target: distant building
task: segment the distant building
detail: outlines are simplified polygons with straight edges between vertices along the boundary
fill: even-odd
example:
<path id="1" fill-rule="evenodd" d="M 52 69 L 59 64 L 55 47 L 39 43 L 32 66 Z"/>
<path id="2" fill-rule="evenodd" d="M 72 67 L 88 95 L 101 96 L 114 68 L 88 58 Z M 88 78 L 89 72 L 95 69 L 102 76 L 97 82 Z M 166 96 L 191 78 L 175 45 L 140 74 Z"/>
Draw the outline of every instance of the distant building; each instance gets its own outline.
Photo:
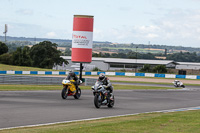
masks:
<path id="1" fill-rule="evenodd" d="M 200 70 L 200 63 L 186 62 L 177 62 L 176 69 L 182 69 L 186 70 L 190 69 L 195 70 Z"/>
<path id="2" fill-rule="evenodd" d="M 152 66 L 160 65 L 164 65 L 168 68 L 175 68 L 177 64 L 177 63 L 171 60 L 154 60 L 136 59 L 130 59 L 112 58 L 103 58 L 93 57 L 92 60 L 93 61 L 89 64 L 83 64 L 84 68 L 84 70 L 89 71 L 93 70 L 95 67 L 101 70 L 105 71 L 109 71 L 110 70 L 112 71 L 117 70 L 121 70 L 123 69 L 128 70 L 133 70 L 142 68 L 145 64 L 148 64 Z M 69 64 L 64 67 L 65 71 L 66 69 L 79 70 L 80 68 L 80 63 L 75 63 L 71 62 L 71 56 L 60 56 L 69 62 Z M 63 66 L 57 66 L 52 69 L 63 69 Z"/>

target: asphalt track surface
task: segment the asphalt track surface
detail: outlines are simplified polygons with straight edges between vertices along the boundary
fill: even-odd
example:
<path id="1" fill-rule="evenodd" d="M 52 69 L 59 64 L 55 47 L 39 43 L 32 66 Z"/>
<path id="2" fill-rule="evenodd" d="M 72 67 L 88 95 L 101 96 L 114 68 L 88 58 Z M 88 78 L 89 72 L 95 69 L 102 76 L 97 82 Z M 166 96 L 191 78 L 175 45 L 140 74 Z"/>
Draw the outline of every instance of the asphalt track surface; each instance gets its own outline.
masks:
<path id="1" fill-rule="evenodd" d="M 132 83 L 118 82 L 112 82 L 112 84 L 123 85 L 129 85 L 144 86 L 149 86 L 164 87 L 170 87 L 174 88 L 173 84 L 169 85 L 170 84 L 155 84 L 141 83 Z M 185 89 L 194 90 L 199 89 L 200 91 L 200 86 L 198 86 L 186 85 Z M 176 89 L 182 89 L 180 87 Z"/>
<path id="2" fill-rule="evenodd" d="M 100 109 L 96 109 L 93 102 L 93 96 L 91 90 L 82 90 L 82 94 L 80 99 L 76 100 L 72 97 L 68 97 L 67 100 L 63 100 L 60 95 L 61 91 L 0 91 L 0 129 L 3 128 L 31 125 L 49 123 L 65 121 L 85 119 L 92 118 L 112 116 L 119 115 L 128 114 L 149 112 L 154 111 L 166 110 L 180 108 L 195 107 L 200 105 L 200 89 L 185 89 L 181 90 L 114 90 L 115 100 L 115 104 L 114 108 L 109 108 L 103 105 Z"/>

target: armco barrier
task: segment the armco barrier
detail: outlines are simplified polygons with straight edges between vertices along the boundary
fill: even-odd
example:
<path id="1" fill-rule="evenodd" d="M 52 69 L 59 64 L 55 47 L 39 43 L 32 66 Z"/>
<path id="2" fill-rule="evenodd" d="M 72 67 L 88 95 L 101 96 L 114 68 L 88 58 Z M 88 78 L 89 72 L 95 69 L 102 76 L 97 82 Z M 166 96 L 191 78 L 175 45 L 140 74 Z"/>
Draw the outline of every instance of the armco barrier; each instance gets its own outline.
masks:
<path id="1" fill-rule="evenodd" d="M 40 76 L 32 76 L 16 75 L 0 75 L 0 84 L 12 84 L 17 85 L 21 84 L 26 85 L 61 85 L 62 88 L 62 83 L 61 83 L 64 78 L 65 77 L 56 77 Z M 94 85 L 97 80 L 98 79 L 89 78 L 85 78 L 87 79 L 83 79 L 83 82 L 85 82 L 85 86 L 90 86 Z"/>
<path id="2" fill-rule="evenodd" d="M 0 84 L 25 84 L 32 85 L 30 84 L 37 85 L 62 85 L 61 83 L 64 78 L 62 77 L 53 77 L 37 76 L 32 76 L 16 75 L 0 75 Z"/>
<path id="3" fill-rule="evenodd" d="M 174 78 L 191 79 L 200 79 L 200 75 L 183 75 L 167 74 L 162 74 L 146 73 L 133 73 L 117 72 L 83 72 L 82 75 L 100 75 L 98 74 L 103 73 L 110 76 L 110 75 L 113 76 L 132 76 L 149 77 L 155 77 L 170 78 Z M 26 75 L 67 75 L 68 72 L 58 71 L 0 71 L 0 74 L 9 74 Z M 74 72 L 78 75 L 79 75 L 79 72 Z"/>

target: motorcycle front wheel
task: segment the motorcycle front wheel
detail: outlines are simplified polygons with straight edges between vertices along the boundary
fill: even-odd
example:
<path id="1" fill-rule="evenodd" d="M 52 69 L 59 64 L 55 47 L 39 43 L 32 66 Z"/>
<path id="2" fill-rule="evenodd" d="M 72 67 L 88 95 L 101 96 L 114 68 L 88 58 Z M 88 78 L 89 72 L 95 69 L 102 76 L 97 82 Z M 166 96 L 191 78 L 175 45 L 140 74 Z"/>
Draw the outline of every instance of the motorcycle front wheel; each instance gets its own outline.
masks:
<path id="1" fill-rule="evenodd" d="M 101 97 L 100 99 L 101 96 L 97 94 L 96 94 L 94 98 L 94 104 L 96 108 L 100 108 L 101 106 Z"/>
<path id="2" fill-rule="evenodd" d="M 79 99 L 81 95 L 81 89 L 79 88 L 77 88 L 76 93 L 74 96 L 75 99 Z"/>
<path id="3" fill-rule="evenodd" d="M 65 87 L 62 89 L 61 96 L 63 99 L 66 99 L 68 95 L 68 91 L 66 87 Z"/>
<path id="4" fill-rule="evenodd" d="M 113 94 L 112 100 L 110 100 L 109 104 L 107 105 L 110 109 L 111 108 L 114 106 L 114 101 L 115 103 L 114 99 L 114 95 Z"/>
<path id="5" fill-rule="evenodd" d="M 185 85 L 180 86 L 184 88 L 185 88 Z"/>

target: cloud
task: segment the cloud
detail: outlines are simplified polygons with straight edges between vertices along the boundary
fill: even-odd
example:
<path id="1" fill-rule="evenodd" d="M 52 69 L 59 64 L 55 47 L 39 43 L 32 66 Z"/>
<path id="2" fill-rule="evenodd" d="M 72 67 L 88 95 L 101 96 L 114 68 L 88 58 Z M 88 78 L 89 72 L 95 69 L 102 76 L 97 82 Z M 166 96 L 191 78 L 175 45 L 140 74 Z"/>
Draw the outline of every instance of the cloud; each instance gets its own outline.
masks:
<path id="1" fill-rule="evenodd" d="M 0 25 L 4 25 L 6 23 L 8 24 L 8 31 L 7 35 L 9 36 L 22 37 L 44 37 L 48 30 L 49 29 L 46 29 L 41 26 L 33 24 L 31 24 L 17 23 L 11 22 L 0 22 Z"/>
<path id="2" fill-rule="evenodd" d="M 126 6 L 122 6 L 118 8 L 120 11 L 129 11 L 133 8 L 132 7 Z"/>
<path id="3" fill-rule="evenodd" d="M 110 28 L 107 32 L 103 31 L 102 34 L 104 34 L 106 40 L 113 41 L 111 42 L 130 43 L 140 43 L 147 44 L 148 41 L 150 41 L 154 44 L 166 45 L 191 46 L 200 47 L 200 41 L 199 43 L 200 37 L 200 10 L 190 10 L 174 9 L 170 9 L 172 10 L 168 10 L 168 13 L 159 18 L 154 18 L 154 19 L 151 24 L 147 25 L 127 25 L 116 28 L 117 27 Z"/>
<path id="4" fill-rule="evenodd" d="M 150 33 L 146 35 L 146 38 L 152 39 L 153 38 L 160 37 L 156 34 L 154 34 Z"/>
<path id="5" fill-rule="evenodd" d="M 53 38 L 57 37 L 56 33 L 54 32 L 48 32 L 46 35 L 47 38 Z"/>
<path id="6" fill-rule="evenodd" d="M 22 15 L 33 15 L 34 14 L 33 10 L 27 9 L 20 9 L 15 12 Z"/>

